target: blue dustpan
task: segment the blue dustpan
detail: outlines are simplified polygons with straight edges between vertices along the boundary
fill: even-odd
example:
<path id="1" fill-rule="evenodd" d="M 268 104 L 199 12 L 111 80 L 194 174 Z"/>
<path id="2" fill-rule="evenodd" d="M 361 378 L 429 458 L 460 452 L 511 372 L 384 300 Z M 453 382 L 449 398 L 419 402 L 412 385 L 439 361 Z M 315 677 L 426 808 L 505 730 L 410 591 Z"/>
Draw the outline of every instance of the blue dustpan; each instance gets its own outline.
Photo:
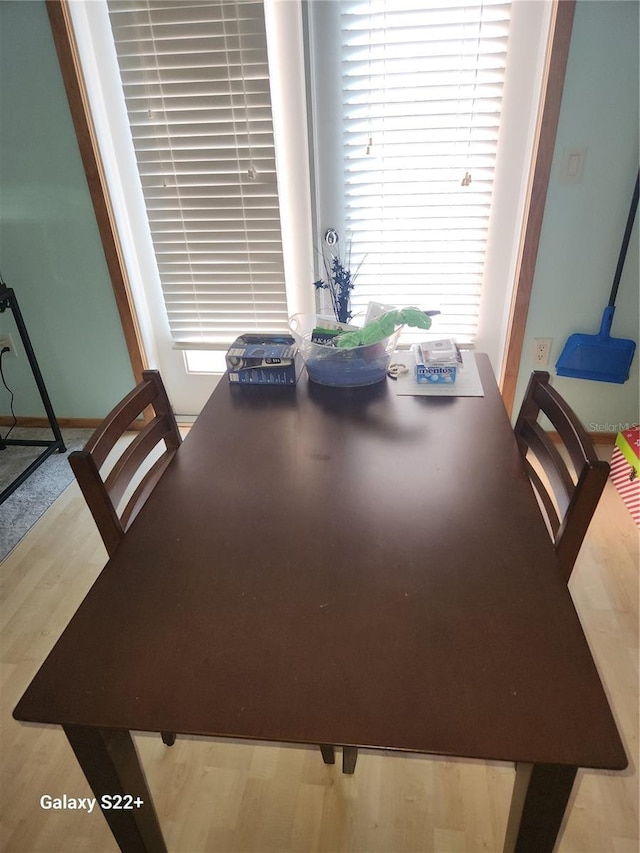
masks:
<path id="1" fill-rule="evenodd" d="M 562 376 L 623 384 L 628 379 L 630 367 L 634 356 L 636 344 L 633 340 L 625 339 L 611 338 L 610 333 L 615 307 L 610 305 L 605 308 L 599 333 L 595 335 L 576 333 L 569 337 L 556 365 L 557 374 Z"/>
<path id="2" fill-rule="evenodd" d="M 595 335 L 577 333 L 570 336 L 556 364 L 556 371 L 559 376 L 623 384 L 629 377 L 629 372 L 637 344 L 632 340 L 611 338 L 610 334 L 615 308 L 615 301 L 637 208 L 640 188 L 640 169 L 637 175 L 628 218 L 610 297 L 609 302 L 604 312 L 599 333 Z"/>

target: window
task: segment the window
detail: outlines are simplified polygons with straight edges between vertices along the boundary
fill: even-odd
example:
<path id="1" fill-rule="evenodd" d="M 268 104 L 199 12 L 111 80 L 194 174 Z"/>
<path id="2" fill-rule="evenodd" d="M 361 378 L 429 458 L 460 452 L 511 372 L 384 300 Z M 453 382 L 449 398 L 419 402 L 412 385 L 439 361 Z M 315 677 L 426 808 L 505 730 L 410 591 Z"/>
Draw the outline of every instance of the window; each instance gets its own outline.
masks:
<path id="1" fill-rule="evenodd" d="M 311 3 L 309 18 L 317 211 L 317 242 L 328 227 L 336 227 L 358 275 L 352 297 L 354 312 L 362 311 L 370 299 L 399 306 L 411 305 L 442 310 L 432 330 L 439 336 L 453 335 L 461 342 L 477 344 L 486 284 L 505 288 L 502 295 L 491 303 L 493 341 L 481 340 L 498 368 L 505 329 L 522 212 L 532 151 L 549 4 L 520 4 L 520 11 L 504 0 L 442 0 L 430 4 L 417 0 L 342 0 L 336 3 Z M 502 196 L 508 196 L 509 214 L 502 212 L 498 229 L 494 208 L 496 181 L 502 172 Z M 495 251 L 496 234 L 504 259 L 487 274 L 487 256 Z M 510 80 L 510 138 L 505 142 L 504 102 Z M 340 70 L 334 77 L 325 70 L 335 64 Z M 515 41 L 512 27 L 517 16 L 519 20 Z M 522 113 L 515 116 L 513 102 Z M 501 228 L 507 218 L 510 230 Z"/>
<path id="2" fill-rule="evenodd" d="M 109 0 L 108 6 L 131 132 L 171 335 L 175 343 L 185 348 L 205 344 L 224 348 L 240 334 L 254 330 L 276 332 L 286 329 L 288 314 L 285 286 L 263 3 L 244 0 L 191 3 L 150 0 Z"/>
<path id="3" fill-rule="evenodd" d="M 400 306 L 413 305 L 439 308 L 443 314 L 438 331 L 472 342 L 476 330 L 498 137 L 506 55 L 510 3 L 487 0 L 466 0 L 460 3 L 430 4 L 398 1 L 342 2 L 341 6 L 345 227 L 352 240 L 352 266 L 361 265 L 355 299 L 358 306 L 373 298 Z"/>
<path id="4" fill-rule="evenodd" d="M 314 259 L 326 228 L 335 226 L 346 241 L 345 149 L 343 131 L 343 90 L 341 32 L 341 13 L 348 3 L 319 0 L 264 0 L 277 170 L 287 306 L 287 314 L 313 310 Z M 68 6 L 96 139 L 113 214 L 112 229 L 117 234 L 126 277 L 123 297 L 134 301 L 138 331 L 150 363 L 161 370 L 176 410 L 185 415 L 198 412 L 211 392 L 211 380 L 199 374 L 200 365 L 185 372 L 184 355 L 196 348 L 226 350 L 226 344 L 182 343 L 179 350 L 171 337 L 149 225 L 105 0 L 89 3 L 73 3 Z M 549 41 L 554 22 L 552 0 L 512 4 L 499 132 L 475 344 L 489 354 L 497 374 L 501 369 L 510 317 L 511 293 L 518 274 L 522 221 L 529 209 L 531 166 L 534 158 Z M 152 0 L 151 9 L 220 7 L 221 0 L 182 2 Z M 380 274 L 363 265 L 354 296 L 365 301 L 365 271 L 374 287 Z M 311 104 L 311 178 L 308 171 L 305 100 Z M 397 302 L 394 292 L 375 294 L 379 300 Z M 447 0 L 438 0 L 437 9 L 460 5 Z M 441 336 L 443 318 L 438 318 L 432 331 Z M 309 81 L 305 90 L 304 59 L 308 62 Z M 479 7 L 489 10 L 497 4 L 488 0 Z M 359 5 L 369 13 L 370 3 L 365 0 Z M 387 4 L 395 11 L 401 0 Z M 137 0 L 135 8 L 142 12 L 142 1 Z M 314 204 L 308 191 L 313 187 Z M 367 265 L 373 258 L 366 252 Z M 478 5 L 471 0 L 464 7 Z"/>

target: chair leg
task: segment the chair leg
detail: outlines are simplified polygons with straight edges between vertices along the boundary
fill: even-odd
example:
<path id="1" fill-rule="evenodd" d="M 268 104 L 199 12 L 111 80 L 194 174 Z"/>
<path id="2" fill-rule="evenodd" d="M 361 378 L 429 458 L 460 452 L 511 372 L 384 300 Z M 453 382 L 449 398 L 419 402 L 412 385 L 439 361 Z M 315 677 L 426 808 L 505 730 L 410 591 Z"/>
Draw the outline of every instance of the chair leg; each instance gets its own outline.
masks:
<path id="1" fill-rule="evenodd" d="M 345 774 L 353 774 L 355 770 L 358 754 L 358 747 L 353 747 L 343 746 L 343 763 L 342 772 Z"/>
<path id="2" fill-rule="evenodd" d="M 162 732 L 161 735 L 162 740 L 165 745 L 170 746 L 174 745 L 177 736 L 173 733 L 166 732 Z"/>
<path id="3" fill-rule="evenodd" d="M 332 745 L 324 744 L 319 745 L 321 751 L 322 757 L 325 764 L 335 764 L 335 750 Z"/>

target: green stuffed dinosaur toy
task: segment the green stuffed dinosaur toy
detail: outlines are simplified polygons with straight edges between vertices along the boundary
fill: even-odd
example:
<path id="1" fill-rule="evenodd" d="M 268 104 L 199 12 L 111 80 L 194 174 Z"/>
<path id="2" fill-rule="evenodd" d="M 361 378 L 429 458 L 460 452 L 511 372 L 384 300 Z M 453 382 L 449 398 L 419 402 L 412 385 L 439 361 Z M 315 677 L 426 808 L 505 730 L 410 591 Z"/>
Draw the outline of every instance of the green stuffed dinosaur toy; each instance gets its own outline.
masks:
<path id="1" fill-rule="evenodd" d="M 340 333 L 335 339 L 335 346 L 339 348 L 352 348 L 360 346 L 373 344 L 383 340 L 393 334 L 397 326 L 406 325 L 427 330 L 431 327 L 431 319 L 429 314 L 438 312 L 424 312 L 414 306 L 402 309 L 389 311 L 366 324 L 362 329 Z"/>

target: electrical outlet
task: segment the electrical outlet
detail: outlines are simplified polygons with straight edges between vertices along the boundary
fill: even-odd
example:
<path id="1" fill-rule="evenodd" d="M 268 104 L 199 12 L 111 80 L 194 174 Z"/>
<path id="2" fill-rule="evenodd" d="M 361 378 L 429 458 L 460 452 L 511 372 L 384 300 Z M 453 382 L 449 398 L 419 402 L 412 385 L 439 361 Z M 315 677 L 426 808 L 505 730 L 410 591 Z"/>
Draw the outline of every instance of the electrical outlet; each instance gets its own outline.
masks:
<path id="1" fill-rule="evenodd" d="M 16 357 L 16 352 L 14 344 L 12 337 L 8 334 L 4 334 L 0 333 L 0 351 L 2 351 L 5 347 L 9 347 L 9 352 L 3 355 L 9 356 Z"/>
<path id="2" fill-rule="evenodd" d="M 534 338 L 533 361 L 536 366 L 545 366 L 549 364 L 552 342 L 552 338 Z"/>

